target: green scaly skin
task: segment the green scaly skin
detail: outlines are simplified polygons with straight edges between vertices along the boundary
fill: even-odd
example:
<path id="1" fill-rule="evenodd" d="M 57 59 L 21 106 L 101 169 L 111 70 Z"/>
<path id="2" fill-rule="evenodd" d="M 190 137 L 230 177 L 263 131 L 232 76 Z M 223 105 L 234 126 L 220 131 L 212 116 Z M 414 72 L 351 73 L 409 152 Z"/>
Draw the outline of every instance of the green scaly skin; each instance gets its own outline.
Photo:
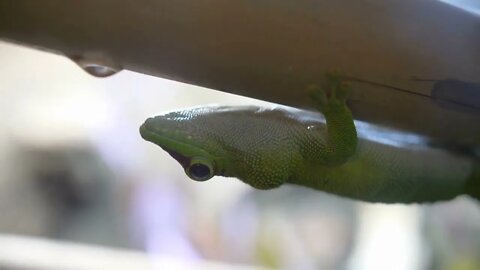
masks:
<path id="1" fill-rule="evenodd" d="M 161 147 L 180 163 L 189 177 L 197 181 L 205 181 L 216 175 L 237 178 L 257 189 L 273 189 L 285 183 L 295 184 L 355 199 L 373 202 L 396 203 L 431 202 L 451 199 L 463 193 L 480 198 L 480 167 L 477 161 L 431 148 L 410 148 L 398 147 L 365 139 L 358 139 L 354 122 L 350 111 L 345 103 L 349 86 L 341 80 L 341 76 L 335 73 L 328 73 L 322 88 L 312 87 L 312 98 L 317 108 L 325 116 L 326 124 L 320 118 L 305 117 L 310 113 L 305 111 L 285 108 L 233 107 L 201 107 L 177 111 L 147 119 L 140 129 L 141 137 Z"/>

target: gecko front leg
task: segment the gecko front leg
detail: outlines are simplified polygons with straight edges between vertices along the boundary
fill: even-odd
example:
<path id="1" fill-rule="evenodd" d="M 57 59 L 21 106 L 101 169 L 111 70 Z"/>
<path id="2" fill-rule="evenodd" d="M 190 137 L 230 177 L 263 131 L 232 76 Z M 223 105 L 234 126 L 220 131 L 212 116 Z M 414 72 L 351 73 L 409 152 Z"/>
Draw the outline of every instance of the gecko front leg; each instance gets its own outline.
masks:
<path id="1" fill-rule="evenodd" d="M 310 96 L 314 103 L 316 108 L 325 116 L 327 128 L 326 141 L 316 145 L 318 149 L 313 150 L 318 154 L 314 155 L 321 164 L 328 165 L 337 165 L 345 162 L 355 153 L 357 145 L 357 134 L 353 119 L 352 114 L 346 104 L 347 97 L 351 87 L 344 81 L 338 72 L 328 72 L 325 76 L 325 83 L 320 87 L 314 86 L 310 87 Z"/>

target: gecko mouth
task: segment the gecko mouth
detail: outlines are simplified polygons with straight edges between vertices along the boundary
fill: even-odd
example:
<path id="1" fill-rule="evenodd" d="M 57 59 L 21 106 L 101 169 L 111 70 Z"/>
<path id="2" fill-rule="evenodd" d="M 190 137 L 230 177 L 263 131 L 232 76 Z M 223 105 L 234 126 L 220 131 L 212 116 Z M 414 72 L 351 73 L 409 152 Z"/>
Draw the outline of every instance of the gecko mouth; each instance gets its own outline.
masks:
<path id="1" fill-rule="evenodd" d="M 172 157 L 185 169 L 189 168 L 193 156 L 208 156 L 208 153 L 202 149 L 191 144 L 186 143 L 183 141 L 171 138 L 170 134 L 164 134 L 158 129 L 151 125 L 151 120 L 154 118 L 149 118 L 141 125 L 139 130 L 142 138 L 161 147 L 165 151 Z M 175 149 L 188 149 L 193 150 L 190 154 L 185 154 Z"/>
<path id="2" fill-rule="evenodd" d="M 191 159 L 190 157 L 187 157 L 175 151 L 167 149 L 166 147 L 162 147 L 163 150 L 165 151 L 172 157 L 180 163 L 180 164 L 183 168 L 187 168 L 190 165 Z"/>
<path id="3" fill-rule="evenodd" d="M 212 162 L 208 159 L 200 155 L 194 155 L 198 153 L 192 153 L 192 156 L 183 154 L 178 151 L 171 149 L 182 149 L 182 147 L 188 147 L 192 148 L 192 146 L 159 134 L 153 130 L 149 129 L 149 128 L 145 123 L 140 127 L 140 131 L 142 138 L 155 144 L 159 146 L 178 162 L 184 169 L 187 176 L 193 180 L 202 182 L 208 180 L 214 176 L 214 166 Z"/>
<path id="4" fill-rule="evenodd" d="M 179 162 L 182 167 L 187 167 L 190 163 L 191 158 L 181 154 L 180 153 L 160 144 L 156 143 L 155 141 L 161 137 L 154 131 L 148 128 L 149 127 L 145 124 L 144 124 L 140 126 L 140 133 L 143 139 L 144 139 L 158 145 L 172 157 Z M 163 140 L 167 140 L 169 139 L 163 138 Z"/>

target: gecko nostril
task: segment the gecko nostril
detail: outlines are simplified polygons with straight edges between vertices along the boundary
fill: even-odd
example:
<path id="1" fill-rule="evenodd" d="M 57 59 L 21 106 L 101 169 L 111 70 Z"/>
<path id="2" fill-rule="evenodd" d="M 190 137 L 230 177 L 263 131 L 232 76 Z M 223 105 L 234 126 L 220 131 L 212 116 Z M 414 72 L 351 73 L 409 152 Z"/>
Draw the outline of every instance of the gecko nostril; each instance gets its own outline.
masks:
<path id="1" fill-rule="evenodd" d="M 148 120 L 147 118 L 142 126 L 148 130 L 152 130 L 154 126 L 154 118 L 148 118 Z"/>

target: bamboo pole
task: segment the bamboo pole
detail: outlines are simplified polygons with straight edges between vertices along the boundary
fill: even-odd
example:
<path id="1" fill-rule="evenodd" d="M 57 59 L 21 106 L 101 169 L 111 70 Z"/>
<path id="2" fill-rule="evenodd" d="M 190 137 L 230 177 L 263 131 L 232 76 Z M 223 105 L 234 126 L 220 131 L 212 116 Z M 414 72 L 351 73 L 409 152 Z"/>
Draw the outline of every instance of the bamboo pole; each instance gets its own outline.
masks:
<path id="1" fill-rule="evenodd" d="M 304 108 L 308 107 L 307 85 L 320 83 L 325 70 L 339 69 L 351 78 L 354 90 L 349 101 L 355 117 L 373 123 L 409 131 L 428 136 L 435 141 L 472 145 L 478 144 L 480 131 L 480 98 L 472 99 L 469 93 L 479 94 L 480 72 L 480 16 L 434 0 L 347 0 L 339 1 L 317 0 L 276 1 L 268 0 L 249 1 L 211 0 L 150 0 L 14 1 L 0 0 L 0 38 L 52 51 L 82 61 L 89 61 L 117 69 L 122 68 L 273 102 Z M 453 102 L 442 100 L 446 94 L 438 96 L 438 82 L 429 79 L 445 82 L 450 78 L 471 87 L 461 86 L 457 92 L 447 87 L 447 93 L 454 92 Z"/>

